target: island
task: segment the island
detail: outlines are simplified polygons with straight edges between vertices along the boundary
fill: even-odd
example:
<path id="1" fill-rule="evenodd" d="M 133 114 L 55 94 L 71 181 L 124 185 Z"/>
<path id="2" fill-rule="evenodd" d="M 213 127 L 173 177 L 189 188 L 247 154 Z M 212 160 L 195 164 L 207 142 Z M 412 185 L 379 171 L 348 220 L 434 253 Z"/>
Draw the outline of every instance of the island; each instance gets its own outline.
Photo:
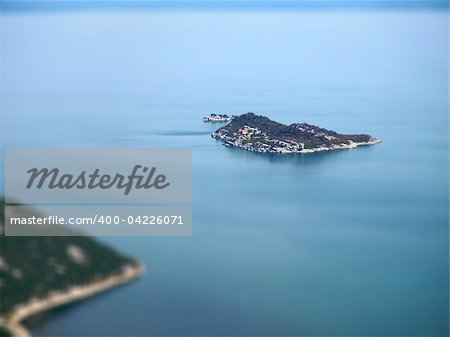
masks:
<path id="1" fill-rule="evenodd" d="M 0 337 L 30 337 L 29 331 L 20 323 L 29 317 L 62 305 L 81 300 L 95 295 L 131 281 L 143 275 L 145 269 L 143 265 L 135 259 L 122 254 L 108 246 L 92 238 L 84 236 L 5 236 L 5 204 L 3 199 L 0 203 L 0 291 L 1 295 L 0 318 Z M 11 215 L 6 214 L 6 219 Z"/>
<path id="2" fill-rule="evenodd" d="M 309 153 L 323 151 L 349 149 L 361 146 L 373 145 L 382 141 L 366 134 L 340 134 L 336 132 L 305 123 L 297 123 L 286 125 L 272 120 L 266 117 L 257 115 L 253 113 L 247 113 L 239 116 L 234 116 L 231 122 L 215 131 L 211 136 L 216 139 L 222 141 L 225 146 L 234 147 L 254 152 L 265 153 Z"/>
<path id="3" fill-rule="evenodd" d="M 229 121 L 234 117 L 231 117 L 226 114 L 217 114 L 213 113 L 208 116 L 204 116 L 203 119 L 204 122 L 225 122 Z"/>

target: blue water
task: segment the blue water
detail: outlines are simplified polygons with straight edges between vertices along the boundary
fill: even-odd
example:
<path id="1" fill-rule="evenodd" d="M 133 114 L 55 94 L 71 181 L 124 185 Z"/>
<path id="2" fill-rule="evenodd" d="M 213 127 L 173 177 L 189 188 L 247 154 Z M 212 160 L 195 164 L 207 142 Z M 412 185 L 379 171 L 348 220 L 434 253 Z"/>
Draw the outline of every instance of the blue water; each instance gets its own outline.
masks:
<path id="1" fill-rule="evenodd" d="M 184 146 L 193 148 L 193 236 L 189 238 L 101 238 L 146 263 L 148 271 L 144 278 L 114 291 L 45 315 L 31 324 L 33 333 L 37 336 L 447 336 L 449 320 L 448 215 L 448 109 L 447 12 L 442 10 L 318 10 L 304 11 L 196 10 L 2 12 L 2 74 L 3 146 L 146 147 Z M 223 147 L 208 136 L 218 126 L 201 122 L 201 117 L 211 112 L 234 113 L 253 111 L 285 123 L 306 122 L 343 132 L 367 133 L 383 140 L 382 144 L 348 151 L 291 156 L 265 156 Z"/>

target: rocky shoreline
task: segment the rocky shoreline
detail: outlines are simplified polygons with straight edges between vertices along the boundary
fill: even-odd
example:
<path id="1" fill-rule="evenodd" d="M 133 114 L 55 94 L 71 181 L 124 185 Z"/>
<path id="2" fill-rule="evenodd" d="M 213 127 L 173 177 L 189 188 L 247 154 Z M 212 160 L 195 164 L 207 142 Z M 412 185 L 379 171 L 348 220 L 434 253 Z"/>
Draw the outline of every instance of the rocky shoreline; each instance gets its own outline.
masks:
<path id="1" fill-rule="evenodd" d="M 305 149 L 298 152 L 299 153 L 308 153 L 319 152 L 337 150 L 351 149 L 354 148 L 361 146 L 366 146 L 373 145 L 379 143 L 383 142 L 382 141 L 378 139 L 374 139 L 369 141 L 363 142 L 351 142 L 351 140 L 349 144 L 344 144 L 334 145 L 330 147 L 322 147 L 311 149 Z"/>
<path id="2" fill-rule="evenodd" d="M 73 286 L 66 291 L 59 291 L 50 293 L 46 298 L 38 298 L 32 299 L 26 303 L 19 305 L 10 313 L 6 317 L 0 318 L 0 325 L 9 330 L 14 337 L 30 337 L 29 332 L 20 324 L 24 319 L 44 311 L 63 305 L 90 297 L 102 292 L 106 291 L 114 287 L 127 283 L 143 275 L 145 271 L 145 267 L 141 264 L 129 264 L 122 267 L 120 272 L 109 276 L 101 280 L 89 284 Z"/>

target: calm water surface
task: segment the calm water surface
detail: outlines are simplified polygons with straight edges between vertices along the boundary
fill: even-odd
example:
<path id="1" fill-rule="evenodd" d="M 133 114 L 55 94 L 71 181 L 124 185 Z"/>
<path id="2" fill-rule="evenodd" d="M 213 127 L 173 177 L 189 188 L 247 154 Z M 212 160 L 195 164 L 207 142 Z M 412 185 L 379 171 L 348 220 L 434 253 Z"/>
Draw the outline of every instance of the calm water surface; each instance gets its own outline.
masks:
<path id="1" fill-rule="evenodd" d="M 448 335 L 448 212 L 447 13 L 443 11 L 298 11 L 294 12 L 246 11 L 209 11 L 79 12 L 2 13 L 3 117 L 4 128 L 2 134 L 4 147 L 30 146 L 137 147 L 184 146 L 193 148 L 193 236 L 189 238 L 102 238 L 119 249 L 144 261 L 148 268 L 145 278 L 93 299 L 52 312 L 30 323 L 35 336 L 391 336 Z M 266 156 L 225 148 L 208 136 L 218 126 L 201 122 L 201 116 L 213 112 L 234 114 L 248 111 L 260 113 L 285 123 L 306 122 L 343 132 L 368 133 L 383 140 L 379 145 L 347 151 L 295 156 Z"/>

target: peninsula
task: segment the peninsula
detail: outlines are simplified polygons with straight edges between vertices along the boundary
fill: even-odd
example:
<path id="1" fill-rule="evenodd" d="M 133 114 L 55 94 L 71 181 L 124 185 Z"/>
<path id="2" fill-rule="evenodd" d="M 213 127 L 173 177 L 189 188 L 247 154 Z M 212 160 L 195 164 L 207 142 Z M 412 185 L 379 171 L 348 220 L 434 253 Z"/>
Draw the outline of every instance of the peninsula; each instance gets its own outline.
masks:
<path id="1" fill-rule="evenodd" d="M 0 336 L 29 337 L 29 332 L 21 323 L 29 317 L 62 305 L 87 298 L 133 280 L 143 275 L 145 268 L 142 264 L 133 258 L 123 255 L 110 247 L 92 238 L 85 236 L 5 236 L 5 216 L 8 220 L 12 215 L 5 211 L 4 200 L 0 200 L 0 291 L 1 295 L 0 318 Z M 25 211 L 18 216 L 30 216 L 36 214 Z"/>
<path id="2" fill-rule="evenodd" d="M 222 141 L 225 146 L 235 147 L 254 152 L 267 153 L 308 153 L 334 150 L 349 149 L 361 146 L 373 145 L 382 141 L 366 134 L 340 134 L 336 132 L 305 123 L 296 123 L 289 125 L 282 124 L 263 116 L 259 116 L 253 113 L 247 113 L 242 115 L 234 117 L 231 122 L 215 131 L 211 136 L 216 139 Z"/>

